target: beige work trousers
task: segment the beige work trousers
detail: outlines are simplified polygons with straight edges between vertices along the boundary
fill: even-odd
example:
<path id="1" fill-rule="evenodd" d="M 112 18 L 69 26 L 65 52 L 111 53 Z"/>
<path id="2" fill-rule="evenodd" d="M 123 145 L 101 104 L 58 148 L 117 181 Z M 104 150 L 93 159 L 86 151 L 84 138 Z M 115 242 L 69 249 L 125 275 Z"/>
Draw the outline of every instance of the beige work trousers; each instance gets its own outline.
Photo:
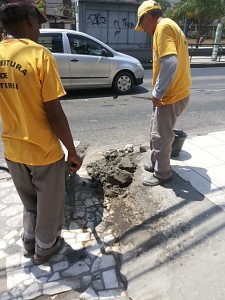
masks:
<path id="1" fill-rule="evenodd" d="M 64 158 L 61 160 L 51 164 L 43 166 L 32 166 L 14 162 L 7 160 L 6 161 L 15 186 L 18 193 L 24 206 L 23 217 L 23 230 L 22 237 L 25 249 L 30 250 L 35 249 L 36 254 L 45 256 L 52 253 L 60 246 L 56 239 L 60 235 L 63 224 L 65 191 L 65 163 Z"/>
<path id="2" fill-rule="evenodd" d="M 150 143 L 151 157 L 151 161 L 154 167 L 154 175 L 159 178 L 164 179 L 169 179 L 172 175 L 172 170 L 170 165 L 170 161 L 172 146 L 174 139 L 174 135 L 173 130 L 176 123 L 177 119 L 185 109 L 189 102 L 190 97 L 186 97 L 178 102 L 158 107 L 153 107 L 153 112 L 150 124 Z"/>

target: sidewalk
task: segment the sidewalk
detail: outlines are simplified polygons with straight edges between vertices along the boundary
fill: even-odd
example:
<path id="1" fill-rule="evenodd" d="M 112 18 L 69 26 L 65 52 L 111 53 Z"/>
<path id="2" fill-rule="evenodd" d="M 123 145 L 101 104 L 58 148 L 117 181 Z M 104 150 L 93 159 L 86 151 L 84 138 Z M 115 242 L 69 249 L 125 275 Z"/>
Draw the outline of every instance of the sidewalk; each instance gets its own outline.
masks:
<path id="1" fill-rule="evenodd" d="M 177 158 L 171 160 L 174 172 L 172 182 L 164 186 L 148 187 L 143 187 L 138 179 L 133 187 L 132 197 L 135 208 L 130 214 L 135 218 L 136 224 L 132 224 L 121 234 L 120 245 L 122 256 L 121 272 L 126 277 L 128 284 L 128 295 L 133 300 L 153 300 L 157 299 L 164 300 L 220 300 L 225 299 L 224 276 L 225 257 L 224 252 L 225 230 L 225 180 L 224 176 L 225 170 L 225 131 L 209 133 L 203 136 L 189 137 L 185 142 L 182 150 Z M 140 166 L 137 176 L 143 178 L 148 172 L 144 171 L 143 166 L 150 159 L 150 155 L 147 151 L 141 155 Z"/>
<path id="2" fill-rule="evenodd" d="M 213 67 L 225 67 L 225 58 L 223 55 L 221 58 L 219 62 L 219 59 L 215 61 L 212 61 L 210 56 L 193 56 L 190 62 L 191 68 L 196 68 Z"/>
<path id="3" fill-rule="evenodd" d="M 110 220 L 111 218 L 110 203 L 99 193 L 91 185 L 91 181 L 84 168 L 80 168 L 79 174 L 76 178 L 76 190 L 70 191 L 70 195 L 74 195 L 76 202 L 74 208 L 66 196 L 66 202 L 64 218 L 64 228 L 62 232 L 65 242 L 64 248 L 56 255 L 43 265 L 38 266 L 34 266 L 29 258 L 23 257 L 23 250 L 20 235 L 22 224 L 22 205 L 9 174 L 4 172 L 0 171 L 0 284 L 0 300 L 14 300 L 36 299 L 55 299 L 59 300 L 96 299 L 116 299 L 125 300 L 129 298 L 126 295 L 126 283 L 121 276 L 119 268 L 119 258 L 120 254 L 118 245 L 114 243 L 114 237 L 112 233 Z M 5 166 L 4 160 L 0 160 L 0 165 Z"/>
<path id="4" fill-rule="evenodd" d="M 76 207 L 66 207 L 65 216 L 65 226 L 62 234 L 66 242 L 64 248 L 48 262 L 40 266 L 33 266 L 30 260 L 22 256 L 22 246 L 20 238 L 20 232 L 22 224 L 22 206 L 9 175 L 4 172 L 0 172 L 0 295 L 0 300 L 8 300 L 15 299 L 19 300 L 32 299 L 61 299 L 75 300 L 82 299 L 119 299 L 128 300 L 127 289 L 129 285 L 129 275 L 123 276 L 120 269 L 121 250 L 119 244 L 114 242 L 113 230 L 114 226 L 110 201 L 106 199 L 91 186 L 91 182 L 84 168 L 79 171 L 77 184 L 80 188 L 75 191 Z M 179 156 L 171 161 L 174 171 L 186 181 L 190 182 L 194 188 L 221 209 L 225 211 L 225 181 L 224 177 L 225 169 L 225 130 L 187 139 Z M 149 194 L 153 199 L 159 195 L 160 187 L 149 188 L 145 187 Z M 131 264 L 132 272 L 140 272 L 140 267 Z M 149 300 L 154 298 L 146 296 L 139 299 L 140 295 L 133 300 L 145 299 Z M 179 201 L 172 196 L 171 201 L 172 205 Z M 135 184 L 141 186 L 141 178 Z M 166 193 L 163 187 L 160 192 Z M 5 165 L 2 159 L 0 165 Z M 168 297 L 158 299 L 173 299 Z"/>
<path id="5" fill-rule="evenodd" d="M 221 131 L 219 132 L 213 132 L 203 136 L 197 136 L 186 140 L 180 154 L 176 159 L 172 159 L 171 162 L 174 171 L 185 180 L 190 182 L 193 187 L 216 205 L 225 211 L 225 154 L 225 131 Z"/>

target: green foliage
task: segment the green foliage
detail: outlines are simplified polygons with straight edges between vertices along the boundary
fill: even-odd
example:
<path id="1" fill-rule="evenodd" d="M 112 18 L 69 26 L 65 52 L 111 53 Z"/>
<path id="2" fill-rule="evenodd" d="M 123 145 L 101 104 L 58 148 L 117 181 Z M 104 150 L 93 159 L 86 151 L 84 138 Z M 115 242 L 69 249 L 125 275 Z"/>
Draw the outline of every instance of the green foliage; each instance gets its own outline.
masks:
<path id="1" fill-rule="evenodd" d="M 225 0 L 180 0 L 180 2 L 170 9 L 167 15 L 168 16 L 173 19 L 177 22 L 183 22 L 186 18 L 186 27 L 184 28 L 185 34 L 189 37 L 194 38 L 195 34 L 188 30 L 190 24 L 197 25 L 197 31 L 195 31 L 197 38 L 200 36 L 212 36 L 212 32 L 209 27 L 210 24 L 212 24 L 212 21 L 216 20 L 220 21 L 221 17 L 225 16 Z"/>
<path id="2" fill-rule="evenodd" d="M 169 16 L 176 21 L 182 20 L 185 16 L 189 20 L 198 20 L 198 21 L 207 19 L 208 20 L 212 21 L 216 19 L 220 19 L 221 17 L 225 15 L 225 0 L 180 0 L 180 2 L 176 4 L 173 8 L 171 8 L 169 12 Z"/>
<path id="3" fill-rule="evenodd" d="M 189 38 L 192 39 L 197 39 L 197 34 L 198 36 L 197 32 L 189 32 L 188 35 Z"/>
<path id="4" fill-rule="evenodd" d="M 163 11 L 164 12 L 166 12 L 169 8 L 170 10 L 171 4 L 166 0 L 156 0 L 157 3 L 159 3 Z"/>

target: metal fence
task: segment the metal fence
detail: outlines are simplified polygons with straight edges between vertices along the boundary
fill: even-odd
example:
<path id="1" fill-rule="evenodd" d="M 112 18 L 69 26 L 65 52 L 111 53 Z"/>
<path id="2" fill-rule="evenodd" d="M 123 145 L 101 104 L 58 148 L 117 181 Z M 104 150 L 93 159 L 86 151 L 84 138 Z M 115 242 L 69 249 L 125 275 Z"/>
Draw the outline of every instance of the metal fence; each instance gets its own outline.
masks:
<path id="1" fill-rule="evenodd" d="M 211 57 L 212 60 L 216 60 L 220 61 L 223 54 L 224 56 L 225 54 L 225 44 L 219 43 L 220 44 L 215 43 L 211 44 L 202 44 L 197 43 L 193 44 L 189 44 L 189 52 L 190 62 L 191 62 L 193 55 L 194 57 L 198 56 L 207 57 Z"/>

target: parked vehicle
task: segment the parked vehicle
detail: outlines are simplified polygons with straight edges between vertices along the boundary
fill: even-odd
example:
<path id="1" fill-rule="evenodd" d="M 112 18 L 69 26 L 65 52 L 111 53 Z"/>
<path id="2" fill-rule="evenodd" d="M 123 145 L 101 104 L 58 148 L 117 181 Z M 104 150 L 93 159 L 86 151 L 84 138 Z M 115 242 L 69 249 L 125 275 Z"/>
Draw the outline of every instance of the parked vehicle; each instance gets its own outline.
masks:
<path id="1" fill-rule="evenodd" d="M 143 84 L 144 70 L 139 60 L 133 57 L 121 53 L 114 50 L 102 42 L 87 34 L 77 31 L 61 29 L 40 29 L 39 43 L 49 49 L 53 54 L 56 59 L 63 84 L 66 89 L 78 89 L 112 87 L 118 94 L 125 94 L 130 92 L 135 85 Z"/>

